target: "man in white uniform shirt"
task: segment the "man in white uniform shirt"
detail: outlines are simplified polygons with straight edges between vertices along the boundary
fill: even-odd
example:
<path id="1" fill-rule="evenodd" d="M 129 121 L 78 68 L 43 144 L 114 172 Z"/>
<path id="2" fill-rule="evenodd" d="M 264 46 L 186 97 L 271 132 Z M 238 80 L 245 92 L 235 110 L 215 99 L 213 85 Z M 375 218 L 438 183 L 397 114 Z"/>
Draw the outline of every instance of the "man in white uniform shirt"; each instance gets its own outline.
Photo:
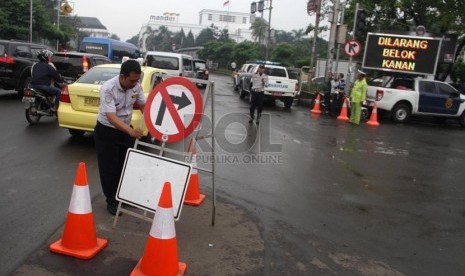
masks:
<path id="1" fill-rule="evenodd" d="M 264 89 L 268 84 L 268 76 L 264 73 L 265 69 L 265 65 L 260 64 L 257 72 L 252 75 L 252 90 L 250 95 L 251 99 L 250 116 L 249 124 L 253 122 L 254 118 L 255 109 L 257 109 L 257 117 L 256 124 L 259 124 L 260 119 L 263 107 L 264 97 Z"/>
<path id="2" fill-rule="evenodd" d="M 133 146 L 136 139 L 140 139 L 142 135 L 142 130 L 133 128 L 130 124 L 134 105 L 136 102 L 142 112 L 145 102 L 145 97 L 139 82 L 141 74 L 141 68 L 139 63 L 135 60 L 128 60 L 121 65 L 120 74 L 106 81 L 102 86 L 100 90 L 100 106 L 97 120 L 97 124 L 94 131 L 94 138 L 97 155 L 101 185 L 107 204 L 107 209 L 111 214 L 115 215 L 117 210 L 117 201 L 115 197 L 127 150 Z"/>

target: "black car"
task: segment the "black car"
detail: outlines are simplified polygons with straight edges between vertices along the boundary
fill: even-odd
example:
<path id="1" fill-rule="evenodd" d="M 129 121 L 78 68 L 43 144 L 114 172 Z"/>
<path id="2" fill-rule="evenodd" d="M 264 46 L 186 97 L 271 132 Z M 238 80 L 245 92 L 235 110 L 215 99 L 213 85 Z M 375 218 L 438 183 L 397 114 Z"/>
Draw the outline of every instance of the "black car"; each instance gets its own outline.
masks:
<path id="1" fill-rule="evenodd" d="M 73 82 L 86 72 L 91 68 L 97 65 L 104 64 L 113 63 L 108 57 L 102 55 L 86 53 L 76 52 L 59 52 L 53 54 L 51 62 L 55 65 L 57 70 L 61 75 L 66 82 L 69 83 Z"/>
<path id="2" fill-rule="evenodd" d="M 34 62 L 38 62 L 37 55 L 40 50 L 47 49 L 54 52 L 52 49 L 45 45 L 13 40 L 0 40 L 0 88 L 8 90 L 14 90 L 18 91 L 18 96 L 22 97 L 24 90 L 29 84 L 31 80 L 31 68 Z"/>
<path id="3" fill-rule="evenodd" d="M 209 70 L 208 68 L 205 60 L 198 59 L 194 59 L 193 61 L 194 65 L 195 76 L 197 79 L 208 80 L 209 78 Z M 204 87 L 207 85 L 198 83 L 200 86 Z"/>

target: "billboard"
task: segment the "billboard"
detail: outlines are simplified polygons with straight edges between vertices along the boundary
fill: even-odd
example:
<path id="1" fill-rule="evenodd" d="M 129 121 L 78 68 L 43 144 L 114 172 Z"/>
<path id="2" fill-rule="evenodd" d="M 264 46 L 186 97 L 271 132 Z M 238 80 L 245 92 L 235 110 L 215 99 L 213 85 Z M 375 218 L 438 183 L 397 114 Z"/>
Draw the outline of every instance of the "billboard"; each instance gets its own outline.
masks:
<path id="1" fill-rule="evenodd" d="M 441 38 L 413 36 L 377 33 L 368 33 L 365 48 L 362 67 L 368 69 L 407 73 L 414 74 L 425 74 L 434 75 L 436 70 L 439 54 L 441 47 Z"/>

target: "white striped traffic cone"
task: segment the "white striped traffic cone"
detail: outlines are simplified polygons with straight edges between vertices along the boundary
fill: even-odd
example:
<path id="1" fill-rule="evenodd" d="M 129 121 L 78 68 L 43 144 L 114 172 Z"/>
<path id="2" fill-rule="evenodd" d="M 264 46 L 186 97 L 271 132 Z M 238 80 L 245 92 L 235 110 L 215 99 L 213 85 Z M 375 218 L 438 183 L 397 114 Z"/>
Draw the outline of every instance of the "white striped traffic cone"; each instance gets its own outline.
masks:
<path id="1" fill-rule="evenodd" d="M 165 182 L 156 212 L 154 218 L 143 256 L 131 273 L 131 276 L 153 275 L 166 276 L 184 275 L 186 268 L 186 264 L 184 263 L 178 262 L 178 255 L 174 219 L 174 215 L 172 205 L 171 184 L 169 182 Z"/>
<path id="2" fill-rule="evenodd" d="M 89 188 L 87 182 L 85 163 L 81 162 L 79 165 L 74 185 L 63 234 L 62 238 L 49 246 L 50 250 L 55 253 L 67 255 L 81 259 L 91 259 L 107 245 L 108 241 L 104 239 L 97 238 L 96 235 L 94 221 L 91 204 Z"/>

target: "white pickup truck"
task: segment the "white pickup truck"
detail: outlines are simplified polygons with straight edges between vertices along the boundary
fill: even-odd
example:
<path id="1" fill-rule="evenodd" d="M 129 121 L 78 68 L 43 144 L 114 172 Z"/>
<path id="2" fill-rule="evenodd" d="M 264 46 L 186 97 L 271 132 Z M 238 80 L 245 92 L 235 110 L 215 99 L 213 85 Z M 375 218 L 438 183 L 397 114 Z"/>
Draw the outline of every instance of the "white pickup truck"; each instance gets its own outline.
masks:
<path id="1" fill-rule="evenodd" d="M 298 81 L 294 79 L 290 79 L 286 68 L 282 66 L 273 65 L 265 64 L 265 74 L 268 75 L 268 85 L 265 87 L 264 92 L 267 97 L 271 97 L 283 101 L 286 108 L 290 108 L 292 104 L 294 99 L 299 93 L 299 88 Z M 257 72 L 259 64 L 257 64 L 247 73 L 242 74 L 239 80 L 239 94 L 242 99 L 251 91 L 252 84 L 251 79 L 253 74 Z"/>
<path id="2" fill-rule="evenodd" d="M 465 95 L 460 94 L 454 87 L 444 82 L 419 78 L 391 76 L 385 76 L 373 79 L 368 84 L 367 101 L 376 101 L 378 109 L 390 112 L 392 120 L 402 123 L 408 121 L 411 115 L 417 116 L 422 115 L 446 118 L 449 117 L 458 118 L 461 125 L 465 127 Z"/>

